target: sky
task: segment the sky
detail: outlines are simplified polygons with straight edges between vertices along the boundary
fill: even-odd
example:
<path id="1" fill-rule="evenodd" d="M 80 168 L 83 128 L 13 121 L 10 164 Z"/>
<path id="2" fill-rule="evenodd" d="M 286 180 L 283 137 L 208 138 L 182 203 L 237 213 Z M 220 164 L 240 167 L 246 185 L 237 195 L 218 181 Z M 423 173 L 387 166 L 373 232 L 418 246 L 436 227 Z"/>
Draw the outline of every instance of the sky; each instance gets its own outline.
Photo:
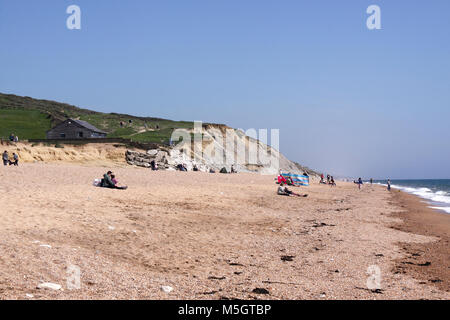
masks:
<path id="1" fill-rule="evenodd" d="M 311 1 L 291 0 L 277 1 L 255 0 L 169 0 L 163 1 L 141 0 L 124 1 L 112 0 L 0 0 L 0 92 L 59 101 L 103 112 L 113 112 L 172 119 L 224 123 L 235 128 L 280 129 L 280 150 L 290 159 L 318 170 L 338 176 L 372 178 L 450 178 L 450 1 L 321 0 Z M 81 30 L 68 30 L 66 8 L 77 4 L 81 10 Z M 381 29 L 369 30 L 365 23 L 370 15 L 366 11 L 370 5 L 379 5 L 381 12 Z"/>

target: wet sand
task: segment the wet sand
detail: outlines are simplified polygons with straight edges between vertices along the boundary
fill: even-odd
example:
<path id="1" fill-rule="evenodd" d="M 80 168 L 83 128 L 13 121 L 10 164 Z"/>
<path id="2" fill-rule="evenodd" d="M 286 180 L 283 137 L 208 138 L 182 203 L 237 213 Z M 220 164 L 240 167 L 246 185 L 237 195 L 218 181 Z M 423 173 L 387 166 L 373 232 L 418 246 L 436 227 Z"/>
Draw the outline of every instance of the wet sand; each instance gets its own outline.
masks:
<path id="1" fill-rule="evenodd" d="M 450 291 L 450 215 L 430 208 L 418 197 L 403 192 L 393 191 L 393 203 L 404 210 L 394 215 L 401 218 L 403 222 L 393 225 L 393 228 L 404 231 L 439 238 L 436 242 L 420 244 L 412 243 L 403 243 L 399 244 L 406 257 L 398 260 L 393 272 L 395 272 L 411 274 L 423 283 L 433 283 L 439 288 L 448 292 Z"/>
<path id="2" fill-rule="evenodd" d="M 360 191 L 353 183 L 339 183 L 335 188 L 315 183 L 306 188 L 295 188 L 295 191 L 309 193 L 307 198 L 284 197 L 276 195 L 275 177 L 252 174 L 223 175 L 194 172 L 158 172 L 132 167 L 115 168 L 119 181 L 130 186 L 124 191 L 92 187 L 92 181 L 101 176 L 107 168 L 72 164 L 47 164 L 37 163 L 0 169 L 0 298 L 5 299 L 449 299 L 448 274 L 437 271 L 424 278 L 423 269 L 431 270 L 440 263 L 433 256 L 423 255 L 418 262 L 431 261 L 431 265 L 419 268 L 409 264 L 396 273 L 399 263 L 410 257 L 405 248 L 434 248 L 443 235 L 438 229 L 425 233 L 401 225 L 407 204 L 402 208 L 395 195 L 378 186 L 366 186 Z M 381 269 L 380 291 L 367 288 L 368 268 L 374 265 Z M 81 271 L 81 289 L 72 290 L 67 286 L 68 269 L 73 264 Z M 60 284 L 63 290 L 36 289 L 43 281 Z M 161 292 L 161 286 L 172 286 L 173 292 Z M 441 265 L 448 269 L 448 259 L 442 256 Z M 424 218 L 423 225 L 432 220 Z M 428 281 L 442 279 L 442 283 Z"/>

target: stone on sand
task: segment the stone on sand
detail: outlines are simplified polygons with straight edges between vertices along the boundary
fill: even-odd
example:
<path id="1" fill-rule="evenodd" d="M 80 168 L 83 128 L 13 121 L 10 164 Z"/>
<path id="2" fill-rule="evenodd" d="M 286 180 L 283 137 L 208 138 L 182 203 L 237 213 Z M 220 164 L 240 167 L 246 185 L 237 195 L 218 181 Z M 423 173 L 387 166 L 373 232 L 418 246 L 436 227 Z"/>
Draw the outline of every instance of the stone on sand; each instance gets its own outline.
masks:
<path id="1" fill-rule="evenodd" d="M 173 289 L 173 288 L 169 286 L 161 286 L 161 291 L 166 292 L 164 293 L 169 293 L 174 290 Z"/>
<path id="2" fill-rule="evenodd" d="M 54 290 L 56 291 L 61 289 L 62 288 L 61 285 L 53 283 L 48 282 L 46 283 L 42 283 L 37 286 L 38 289 L 49 289 Z"/>

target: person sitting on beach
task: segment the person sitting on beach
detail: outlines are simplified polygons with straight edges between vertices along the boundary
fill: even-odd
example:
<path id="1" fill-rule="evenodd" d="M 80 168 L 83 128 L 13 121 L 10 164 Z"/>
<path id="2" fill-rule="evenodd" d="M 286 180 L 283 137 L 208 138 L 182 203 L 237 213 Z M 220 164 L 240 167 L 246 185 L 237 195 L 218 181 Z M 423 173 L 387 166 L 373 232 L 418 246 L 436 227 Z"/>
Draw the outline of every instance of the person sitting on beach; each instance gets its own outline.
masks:
<path id="1" fill-rule="evenodd" d="M 2 153 L 2 158 L 4 166 L 7 166 L 9 163 L 9 155 L 7 151 L 5 150 L 3 154 Z"/>
<path id="2" fill-rule="evenodd" d="M 111 171 L 109 171 L 105 174 L 104 174 L 103 178 L 101 181 L 100 186 L 102 187 L 115 189 L 119 189 L 123 190 L 127 189 L 127 186 L 118 186 L 116 185 L 117 181 L 115 178 L 115 177 Z M 115 184 L 114 179 L 116 182 Z"/>
<path id="3" fill-rule="evenodd" d="M 287 182 L 283 175 L 281 173 L 278 177 L 278 184 L 282 185 L 281 184 L 283 183 L 284 184 L 288 183 Z"/>
<path id="4" fill-rule="evenodd" d="M 18 163 L 19 159 L 17 154 L 15 153 L 13 153 L 13 161 L 9 161 L 9 165 L 19 166 L 18 165 Z"/>
<path id="5" fill-rule="evenodd" d="M 319 184 L 325 184 L 324 180 L 324 176 L 322 172 L 321 176 L 321 180 L 320 178 Z"/>
<path id="6" fill-rule="evenodd" d="M 294 186 L 294 184 L 293 180 L 291 176 L 288 176 L 286 180 L 286 183 L 291 186 Z"/>
<path id="7" fill-rule="evenodd" d="M 193 169 L 193 171 L 198 172 L 199 170 L 196 164 L 194 164 Z"/>
<path id="8" fill-rule="evenodd" d="M 152 160 L 150 164 L 151 165 L 151 169 L 154 171 L 158 170 L 158 167 L 156 162 L 154 161 L 156 160 Z"/>
<path id="9" fill-rule="evenodd" d="M 118 181 L 113 173 L 112 175 L 111 173 L 111 180 L 116 187 L 118 185 Z"/>
<path id="10" fill-rule="evenodd" d="M 234 167 L 234 165 L 231 165 L 230 173 L 237 173 L 237 172 Z"/>
<path id="11" fill-rule="evenodd" d="M 280 183 L 280 187 L 279 185 L 277 192 L 278 195 L 291 196 L 303 197 L 307 197 L 307 194 L 301 195 L 293 192 L 286 187 L 285 188 L 284 183 Z"/>

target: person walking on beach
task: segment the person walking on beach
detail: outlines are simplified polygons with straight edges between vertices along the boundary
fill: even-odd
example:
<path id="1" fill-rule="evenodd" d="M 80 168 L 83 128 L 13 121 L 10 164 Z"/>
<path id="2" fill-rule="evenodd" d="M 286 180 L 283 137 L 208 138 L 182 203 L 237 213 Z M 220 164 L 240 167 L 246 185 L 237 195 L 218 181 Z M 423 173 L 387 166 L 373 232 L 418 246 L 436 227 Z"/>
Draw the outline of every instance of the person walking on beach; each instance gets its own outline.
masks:
<path id="1" fill-rule="evenodd" d="M 363 178 L 359 177 L 358 182 L 358 187 L 360 190 L 363 183 L 362 179 Z"/>
<path id="2" fill-rule="evenodd" d="M 330 185 L 331 187 L 336 186 L 336 184 L 334 180 L 334 178 L 335 177 L 331 176 L 330 181 Z"/>
<path id="3" fill-rule="evenodd" d="M 390 191 L 391 189 L 391 183 L 390 179 L 388 179 L 387 184 L 387 190 Z"/>
<path id="4" fill-rule="evenodd" d="M 2 158 L 4 166 L 7 166 L 9 163 L 9 155 L 7 151 L 5 150 L 3 154 L 2 153 Z"/>

